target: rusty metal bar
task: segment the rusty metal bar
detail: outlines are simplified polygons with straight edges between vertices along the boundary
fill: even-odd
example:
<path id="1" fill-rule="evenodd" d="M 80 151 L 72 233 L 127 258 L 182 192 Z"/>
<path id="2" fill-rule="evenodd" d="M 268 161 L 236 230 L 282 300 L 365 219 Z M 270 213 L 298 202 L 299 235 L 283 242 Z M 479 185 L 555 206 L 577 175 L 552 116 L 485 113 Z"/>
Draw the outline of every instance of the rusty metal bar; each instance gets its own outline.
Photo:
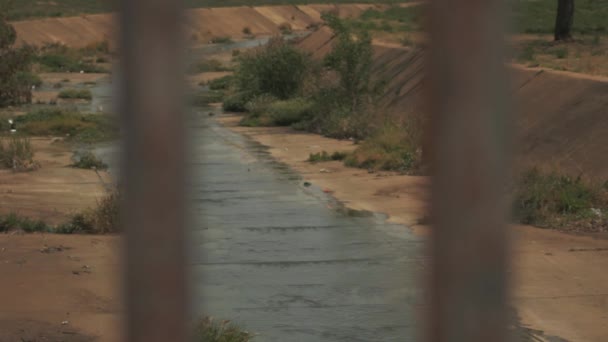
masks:
<path id="1" fill-rule="evenodd" d="M 431 46 L 429 73 L 432 120 L 431 137 L 432 144 L 431 159 L 433 176 L 432 203 L 433 230 L 431 239 L 432 271 L 429 298 L 431 302 L 427 340 L 434 342 L 444 341 L 495 342 L 506 341 L 508 320 L 506 305 L 508 288 L 506 270 L 508 259 L 508 236 L 506 231 L 507 199 L 504 192 L 508 171 L 508 106 L 504 59 L 504 3 L 500 0 L 470 1 L 433 0 L 431 4 Z"/>
<path id="2" fill-rule="evenodd" d="M 186 341 L 187 297 L 186 273 L 185 222 L 186 217 L 184 192 L 185 174 L 185 144 L 182 96 L 181 37 L 179 24 L 181 17 L 180 2 L 171 0 L 122 0 L 120 9 L 122 89 L 120 107 L 124 123 L 124 150 L 122 176 L 124 187 L 123 221 L 126 232 L 126 275 L 125 280 L 127 312 L 126 340 L 136 342 L 149 342 Z"/>

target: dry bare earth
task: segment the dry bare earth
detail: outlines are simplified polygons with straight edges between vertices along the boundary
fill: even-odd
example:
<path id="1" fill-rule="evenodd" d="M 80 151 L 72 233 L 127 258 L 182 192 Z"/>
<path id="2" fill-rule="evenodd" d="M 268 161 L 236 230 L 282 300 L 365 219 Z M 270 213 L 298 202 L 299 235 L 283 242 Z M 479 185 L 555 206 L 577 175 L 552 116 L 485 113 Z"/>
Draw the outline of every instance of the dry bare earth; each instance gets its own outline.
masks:
<path id="1" fill-rule="evenodd" d="M 303 30 L 312 23 L 319 22 L 321 13 L 327 11 L 337 11 L 341 17 L 350 17 L 357 16 L 368 8 L 385 8 L 385 5 L 357 4 L 346 4 L 342 5 L 308 5 L 243 7 L 191 9 L 187 11 L 187 19 L 184 26 L 186 37 L 201 43 L 207 43 L 212 37 L 228 37 L 237 38 L 244 37 L 243 28 L 248 27 L 253 35 L 272 35 L 281 33 L 279 26 L 284 23 L 289 23 L 295 31 Z M 60 43 L 73 47 L 81 47 L 102 41 L 108 41 L 113 42 L 116 33 L 117 23 L 114 14 L 98 14 L 75 17 L 42 19 L 13 22 L 17 35 L 19 44 L 43 45 L 47 43 Z"/>

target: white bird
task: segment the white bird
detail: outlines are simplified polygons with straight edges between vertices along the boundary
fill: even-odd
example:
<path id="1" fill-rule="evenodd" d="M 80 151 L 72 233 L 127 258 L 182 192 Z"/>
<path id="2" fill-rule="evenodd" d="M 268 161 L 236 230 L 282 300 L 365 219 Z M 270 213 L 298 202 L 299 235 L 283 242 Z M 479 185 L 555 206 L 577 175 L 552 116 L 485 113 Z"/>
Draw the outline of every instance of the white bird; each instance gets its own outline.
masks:
<path id="1" fill-rule="evenodd" d="M 9 119 L 8 122 L 10 126 L 10 131 L 11 133 L 15 133 L 16 131 L 16 127 L 13 120 L 11 119 Z"/>

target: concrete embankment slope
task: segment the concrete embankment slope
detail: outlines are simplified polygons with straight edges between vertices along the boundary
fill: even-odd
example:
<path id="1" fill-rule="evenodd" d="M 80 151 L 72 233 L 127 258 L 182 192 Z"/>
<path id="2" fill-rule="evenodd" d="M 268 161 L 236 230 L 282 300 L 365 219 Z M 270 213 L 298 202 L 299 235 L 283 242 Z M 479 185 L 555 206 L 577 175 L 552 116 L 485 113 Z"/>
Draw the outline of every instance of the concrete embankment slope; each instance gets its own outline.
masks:
<path id="1" fill-rule="evenodd" d="M 184 29 L 189 39 L 203 43 L 208 42 L 211 38 L 228 36 L 235 38 L 244 36 L 243 30 L 246 26 L 252 34 L 258 35 L 280 34 L 279 26 L 285 23 L 289 24 L 294 31 L 303 30 L 311 24 L 319 22 L 322 13 L 328 11 L 336 12 L 342 17 L 355 17 L 370 8 L 384 9 L 387 5 L 361 4 L 343 4 L 341 5 L 301 5 L 279 6 L 208 8 L 188 10 L 184 24 Z M 54 18 L 20 21 L 12 23 L 17 31 L 18 43 L 22 44 L 41 45 L 49 43 L 59 43 L 75 47 L 80 47 L 106 40 L 114 41 L 113 37 L 117 31 L 117 22 L 114 14 L 99 14 L 74 17 Z"/>
<path id="2" fill-rule="evenodd" d="M 608 179 L 608 133 L 608 79 L 563 72 L 512 66 L 510 70 L 514 101 L 515 128 L 516 140 L 515 156 L 518 168 L 535 166 L 551 170 L 555 169 L 576 176 L 581 175 L 603 181 Z M 386 112 L 403 116 L 421 109 L 423 102 L 422 92 L 424 80 L 424 56 L 420 50 L 374 43 L 374 76 L 387 82 L 386 90 L 381 100 Z M 322 28 L 304 39 L 299 45 L 303 49 L 312 53 L 315 58 L 321 58 L 331 50 L 333 37 L 330 29 Z"/>

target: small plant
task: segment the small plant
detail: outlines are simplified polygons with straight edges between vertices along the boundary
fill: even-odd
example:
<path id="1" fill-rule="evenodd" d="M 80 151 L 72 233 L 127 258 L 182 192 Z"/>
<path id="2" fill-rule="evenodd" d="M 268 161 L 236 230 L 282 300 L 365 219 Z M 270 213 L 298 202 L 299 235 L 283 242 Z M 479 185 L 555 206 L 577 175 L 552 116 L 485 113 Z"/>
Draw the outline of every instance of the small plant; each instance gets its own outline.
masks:
<path id="1" fill-rule="evenodd" d="M 419 138 L 407 128 L 387 124 L 380 129 L 376 131 L 345 159 L 345 165 L 353 167 L 357 167 L 375 170 L 397 171 L 411 173 L 417 171 L 420 165 L 421 155 L 421 150 L 419 147 Z"/>
<path id="2" fill-rule="evenodd" d="M 65 99 L 78 99 L 91 100 L 92 98 L 92 94 L 90 90 L 88 89 L 64 89 L 66 90 L 62 90 L 58 95 L 58 98 Z"/>
<path id="3" fill-rule="evenodd" d="M 196 74 L 206 72 L 232 71 L 232 69 L 226 66 L 220 61 L 216 59 L 203 59 L 189 66 L 188 70 L 187 70 L 189 74 Z"/>
<path id="4" fill-rule="evenodd" d="M 195 95 L 191 97 L 191 101 L 190 102 L 192 106 L 199 107 L 203 107 L 208 105 L 212 103 L 221 103 L 224 98 L 224 92 L 216 90 L 211 90 L 213 91 L 204 92 Z"/>
<path id="5" fill-rule="evenodd" d="M 282 34 L 287 35 L 287 34 L 291 34 L 293 31 L 291 24 L 284 22 L 286 23 L 281 23 L 278 27 L 278 28 Z"/>
<path id="6" fill-rule="evenodd" d="M 222 36 L 218 37 L 213 37 L 210 41 L 211 43 L 216 44 L 229 44 L 234 43 L 230 36 Z"/>
<path id="7" fill-rule="evenodd" d="M 601 39 L 600 35 L 595 35 L 592 40 L 592 45 L 594 46 L 598 46 L 600 45 L 600 41 Z"/>
<path id="8" fill-rule="evenodd" d="M 331 154 L 325 151 L 321 151 L 323 152 L 315 153 L 310 153 L 308 161 L 312 163 L 313 163 L 329 161 L 340 161 L 345 159 L 348 155 L 348 153 L 344 152 L 335 152 Z"/>
<path id="9" fill-rule="evenodd" d="M 534 60 L 535 58 L 535 51 L 533 46 L 529 45 L 525 47 L 523 51 L 521 51 L 517 59 L 521 62 L 529 62 Z"/>
<path id="10" fill-rule="evenodd" d="M 568 55 L 568 49 L 566 48 L 562 48 L 554 51 L 555 56 L 559 59 L 563 59 L 567 57 Z"/>
<path id="11" fill-rule="evenodd" d="M 92 234 L 104 234 L 120 232 L 120 210 L 121 194 L 117 189 L 111 191 L 98 201 L 96 207 L 73 215 L 67 222 L 56 227 L 54 231 L 61 234 L 73 234 L 77 233 Z"/>
<path id="12" fill-rule="evenodd" d="M 71 165 L 76 168 L 87 169 L 99 170 L 103 170 L 107 169 L 108 165 L 106 164 L 93 153 L 91 151 L 87 151 L 82 154 L 78 155 L 77 156 L 76 152 L 73 158 L 77 160 Z"/>
<path id="13" fill-rule="evenodd" d="M 0 232 L 4 233 L 7 232 L 17 230 L 21 230 L 28 233 L 39 232 L 50 232 L 54 229 L 41 220 L 35 220 L 25 217 L 20 216 L 12 211 L 11 213 L 4 215 L 0 215 Z"/>
<path id="14" fill-rule="evenodd" d="M 209 85 L 209 89 L 214 90 L 224 90 L 229 88 L 233 81 L 233 77 L 232 75 L 228 75 L 223 77 L 211 80 L 208 84 Z"/>
<path id="15" fill-rule="evenodd" d="M 239 328 L 239 327 L 227 320 L 217 321 L 210 317 L 206 317 L 197 324 L 194 329 L 194 342 L 248 342 L 252 340 L 253 336 L 252 334 Z"/>
<path id="16" fill-rule="evenodd" d="M 251 29 L 249 29 L 251 28 L 247 26 L 243 28 L 242 33 L 246 35 L 251 35 L 252 33 Z"/>
<path id="17" fill-rule="evenodd" d="M 606 226 L 605 218 L 594 213 L 594 211 L 608 213 L 608 197 L 605 189 L 601 185 L 593 184 L 578 177 L 573 177 L 552 172 L 542 172 L 537 169 L 532 169 L 525 172 L 517 179 L 514 198 L 514 211 L 516 219 L 521 223 L 542 226 L 560 227 L 567 225 L 585 225 L 592 221 L 594 226 Z"/>
<path id="18" fill-rule="evenodd" d="M 5 140 L 0 140 L 0 166 L 17 172 L 24 171 L 30 171 L 36 169 L 38 165 L 33 159 L 34 157 L 34 151 L 30 141 L 28 138 L 20 137 L 12 137 Z"/>

